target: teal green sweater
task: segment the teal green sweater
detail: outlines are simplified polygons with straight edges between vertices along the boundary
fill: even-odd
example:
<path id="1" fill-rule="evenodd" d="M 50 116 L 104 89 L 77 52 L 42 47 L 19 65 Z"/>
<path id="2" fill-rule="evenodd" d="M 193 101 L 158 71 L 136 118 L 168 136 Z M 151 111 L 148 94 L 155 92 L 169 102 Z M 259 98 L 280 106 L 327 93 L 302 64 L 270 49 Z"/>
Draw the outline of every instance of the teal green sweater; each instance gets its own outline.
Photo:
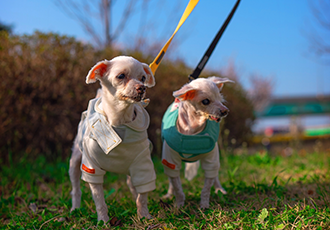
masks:
<path id="1" fill-rule="evenodd" d="M 200 154 L 208 153 L 214 148 L 219 136 L 220 128 L 220 124 L 214 121 L 207 120 L 204 130 L 200 133 L 193 135 L 186 135 L 179 133 L 176 127 L 177 117 L 178 119 L 178 113 L 179 109 L 173 110 L 175 111 L 170 112 L 173 104 L 171 104 L 165 113 L 162 120 L 162 138 L 166 140 L 167 144 L 174 150 L 179 153 L 181 157 L 186 158 L 181 154 L 194 154 L 190 158 Z"/>

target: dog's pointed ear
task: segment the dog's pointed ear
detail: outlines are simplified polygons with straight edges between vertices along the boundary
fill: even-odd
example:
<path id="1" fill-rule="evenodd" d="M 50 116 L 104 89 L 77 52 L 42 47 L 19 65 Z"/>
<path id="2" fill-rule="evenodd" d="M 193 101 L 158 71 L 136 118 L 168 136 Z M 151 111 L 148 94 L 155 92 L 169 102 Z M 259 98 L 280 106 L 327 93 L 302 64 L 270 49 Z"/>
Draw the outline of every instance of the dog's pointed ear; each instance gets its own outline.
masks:
<path id="1" fill-rule="evenodd" d="M 106 60 L 98 62 L 94 67 L 93 65 L 92 69 L 89 72 L 86 78 L 86 83 L 88 84 L 96 82 L 96 80 L 100 80 L 106 73 L 107 72 L 110 65 L 110 61 Z"/>
<path id="2" fill-rule="evenodd" d="M 149 88 L 153 87 L 154 85 L 155 87 L 155 79 L 153 74 L 150 68 L 147 64 L 143 63 L 142 64 L 143 68 L 147 76 L 145 83 L 145 85 Z"/>
<path id="3" fill-rule="evenodd" d="M 227 78 L 222 78 L 214 76 L 210 77 L 206 79 L 213 81 L 216 84 L 219 89 L 220 92 L 223 87 L 225 82 L 226 83 L 229 82 L 234 83 L 235 83 L 235 82 Z"/>
<path id="4" fill-rule="evenodd" d="M 188 84 L 187 84 L 182 87 L 182 88 L 178 90 L 173 92 L 173 96 L 178 99 L 182 101 L 185 100 L 191 100 L 195 98 L 197 91 L 198 90 L 194 88 Z"/>

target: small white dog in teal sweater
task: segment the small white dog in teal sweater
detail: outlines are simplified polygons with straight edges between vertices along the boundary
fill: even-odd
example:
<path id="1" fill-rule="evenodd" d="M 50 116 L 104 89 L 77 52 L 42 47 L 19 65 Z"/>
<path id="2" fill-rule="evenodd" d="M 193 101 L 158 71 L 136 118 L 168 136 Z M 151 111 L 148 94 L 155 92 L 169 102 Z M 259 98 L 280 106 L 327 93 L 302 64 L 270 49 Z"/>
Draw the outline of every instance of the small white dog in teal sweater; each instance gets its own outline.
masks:
<path id="1" fill-rule="evenodd" d="M 214 183 L 217 190 L 226 193 L 222 187 L 218 179 L 218 172 L 220 167 L 219 156 L 219 150 L 217 142 L 220 130 L 219 121 L 227 115 L 229 111 L 227 107 L 223 105 L 223 98 L 220 92 L 225 82 L 234 82 L 226 78 L 210 77 L 208 78 L 201 78 L 194 80 L 188 84 L 184 85 L 181 89 L 174 92 L 175 102 L 171 104 L 165 113 L 162 122 L 162 134 L 163 142 L 162 161 L 165 173 L 170 178 L 170 186 L 166 196 L 169 197 L 174 193 L 176 200 L 176 204 L 179 208 L 184 205 L 185 196 L 182 189 L 180 177 L 181 162 L 193 162 L 200 161 L 205 174 L 205 183 L 201 195 L 201 199 L 200 208 L 209 208 L 210 189 Z M 196 170 L 196 167 L 191 167 L 192 170 Z"/>

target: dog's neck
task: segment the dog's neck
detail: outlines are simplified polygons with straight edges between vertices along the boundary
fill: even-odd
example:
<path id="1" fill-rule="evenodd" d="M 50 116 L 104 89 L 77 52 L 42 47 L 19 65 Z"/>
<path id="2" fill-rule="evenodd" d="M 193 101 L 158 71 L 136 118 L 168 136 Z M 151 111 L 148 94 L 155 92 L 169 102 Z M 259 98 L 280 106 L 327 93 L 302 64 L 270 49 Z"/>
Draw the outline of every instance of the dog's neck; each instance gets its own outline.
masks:
<path id="1" fill-rule="evenodd" d="M 134 104 L 121 100 L 114 96 L 108 91 L 107 90 L 103 90 L 102 99 L 102 104 L 103 110 L 109 123 L 113 126 L 117 126 L 128 123 L 134 120 L 135 116 L 134 108 Z"/>
<path id="2" fill-rule="evenodd" d="M 203 116 L 197 113 L 194 107 L 188 102 L 182 101 L 179 106 L 178 117 L 176 125 L 179 132 L 186 135 L 191 135 L 196 134 L 202 131 L 204 128 L 206 124 L 206 120 L 205 116 Z"/>

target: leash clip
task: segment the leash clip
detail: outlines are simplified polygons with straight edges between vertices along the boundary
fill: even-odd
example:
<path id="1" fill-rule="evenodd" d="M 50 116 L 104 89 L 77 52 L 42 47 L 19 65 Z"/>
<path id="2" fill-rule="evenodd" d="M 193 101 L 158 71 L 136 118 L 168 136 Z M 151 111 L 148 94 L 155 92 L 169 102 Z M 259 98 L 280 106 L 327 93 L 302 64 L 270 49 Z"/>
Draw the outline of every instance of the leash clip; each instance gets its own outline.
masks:
<path id="1" fill-rule="evenodd" d="M 188 75 L 188 81 L 190 82 L 194 80 L 195 79 L 192 75 Z"/>

